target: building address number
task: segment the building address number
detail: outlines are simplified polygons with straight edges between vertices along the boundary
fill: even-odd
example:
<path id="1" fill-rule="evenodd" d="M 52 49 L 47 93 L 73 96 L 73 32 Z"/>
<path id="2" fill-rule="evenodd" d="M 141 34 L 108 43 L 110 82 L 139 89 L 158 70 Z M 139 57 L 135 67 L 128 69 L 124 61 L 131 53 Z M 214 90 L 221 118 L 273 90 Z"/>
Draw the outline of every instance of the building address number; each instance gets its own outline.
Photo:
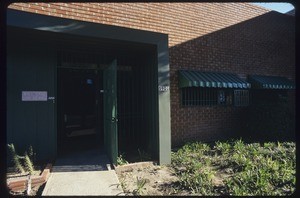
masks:
<path id="1" fill-rule="evenodd" d="M 169 86 L 158 86 L 158 90 L 162 92 L 170 91 L 169 90 Z"/>

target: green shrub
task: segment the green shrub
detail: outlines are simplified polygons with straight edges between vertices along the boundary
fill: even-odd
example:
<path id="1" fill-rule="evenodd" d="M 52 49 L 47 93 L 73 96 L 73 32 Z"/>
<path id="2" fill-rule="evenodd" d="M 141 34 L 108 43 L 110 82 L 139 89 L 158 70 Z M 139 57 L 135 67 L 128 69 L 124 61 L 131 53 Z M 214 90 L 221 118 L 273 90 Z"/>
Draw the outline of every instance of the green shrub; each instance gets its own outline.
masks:
<path id="1" fill-rule="evenodd" d="M 34 172 L 34 168 L 33 163 L 28 154 L 26 153 L 28 152 L 25 152 L 24 157 L 24 165 L 26 170 L 28 171 L 30 175 Z"/>
<path id="2" fill-rule="evenodd" d="M 228 142 L 224 142 L 224 143 L 219 141 L 218 140 L 215 144 L 214 148 L 218 151 L 221 153 L 219 154 L 229 154 L 229 153 L 231 150 L 231 146 Z"/>
<path id="3" fill-rule="evenodd" d="M 22 157 L 18 155 L 17 154 L 15 148 L 13 144 L 9 144 L 7 145 L 11 155 L 14 166 L 14 167 L 17 172 L 24 173 L 25 171 L 21 163 L 21 160 L 20 160 Z"/>
<path id="4" fill-rule="evenodd" d="M 185 189 L 195 194 L 210 195 L 236 195 L 234 196 L 247 195 L 259 196 L 268 195 L 289 195 L 294 192 L 296 183 L 296 166 L 295 143 L 291 142 L 267 142 L 262 145 L 258 143 L 246 144 L 241 140 L 237 140 L 232 142 L 216 142 L 212 149 L 206 144 L 194 142 L 186 144 L 176 152 L 172 152 L 172 165 L 179 179 L 179 189 Z M 213 181 L 217 174 L 219 176 L 223 174 L 228 175 L 222 178 L 221 186 L 217 186 Z"/>
<path id="5" fill-rule="evenodd" d="M 12 162 L 13 160 L 14 167 L 16 171 L 21 173 L 25 173 L 25 169 L 30 175 L 34 172 L 33 157 L 35 155 L 33 151 L 32 146 L 30 146 L 28 150 L 29 150 L 29 156 L 25 150 L 24 156 L 21 156 L 17 154 L 15 148 L 13 144 L 9 144 L 7 145 L 12 157 Z"/>

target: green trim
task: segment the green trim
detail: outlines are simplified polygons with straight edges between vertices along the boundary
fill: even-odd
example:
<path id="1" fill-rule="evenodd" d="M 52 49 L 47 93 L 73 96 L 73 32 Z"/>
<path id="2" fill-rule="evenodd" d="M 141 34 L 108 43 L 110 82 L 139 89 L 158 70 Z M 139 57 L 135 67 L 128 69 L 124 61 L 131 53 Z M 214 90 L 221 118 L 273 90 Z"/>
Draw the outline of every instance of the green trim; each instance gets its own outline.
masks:
<path id="1" fill-rule="evenodd" d="M 179 73 L 179 86 L 180 88 L 187 87 L 203 87 L 214 88 L 235 88 L 246 89 L 251 87 L 249 83 L 244 80 L 240 79 L 236 74 L 228 73 L 205 72 L 189 70 L 180 70 Z"/>
<path id="2" fill-rule="evenodd" d="M 117 165 L 118 149 L 117 116 L 117 61 L 115 58 L 103 72 L 103 84 L 104 94 L 103 98 L 104 106 L 103 104 L 104 110 L 104 142 L 105 148 L 109 158 L 113 164 Z"/>
<path id="3" fill-rule="evenodd" d="M 295 84 L 291 81 L 288 79 L 284 77 L 274 76 L 253 75 L 249 75 L 248 78 L 248 82 L 249 82 L 253 85 L 252 87 L 256 89 L 295 89 Z"/>

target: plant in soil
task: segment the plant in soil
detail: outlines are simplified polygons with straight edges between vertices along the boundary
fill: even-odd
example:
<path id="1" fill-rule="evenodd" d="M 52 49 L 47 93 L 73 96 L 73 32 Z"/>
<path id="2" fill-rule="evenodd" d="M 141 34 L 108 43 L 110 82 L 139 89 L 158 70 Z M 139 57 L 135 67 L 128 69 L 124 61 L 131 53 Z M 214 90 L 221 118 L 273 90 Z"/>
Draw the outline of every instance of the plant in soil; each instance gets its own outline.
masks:
<path id="1" fill-rule="evenodd" d="M 176 152 L 172 152 L 172 162 L 171 166 L 175 169 L 175 173 L 179 179 L 176 191 L 188 190 L 191 194 L 206 195 L 232 195 L 236 196 L 245 195 L 257 196 L 266 195 L 276 195 L 283 196 L 292 194 L 295 190 L 296 179 L 295 175 L 296 171 L 295 146 L 295 142 L 267 142 L 263 144 L 257 143 L 253 143 L 249 144 L 245 143 L 241 139 L 231 142 L 221 142 L 217 141 L 214 145 L 210 146 L 207 144 L 199 142 L 187 143 Z"/>
<path id="2" fill-rule="evenodd" d="M 27 152 L 26 150 L 23 156 L 17 154 L 14 144 L 8 144 L 8 149 L 11 155 L 11 158 L 14 166 L 14 170 L 18 173 L 24 174 L 27 173 L 27 188 L 26 192 L 28 196 L 29 195 L 31 194 L 31 177 L 35 171 L 34 164 L 33 162 L 35 157 L 35 152 L 34 154 L 33 149 L 31 145 L 28 150 Z"/>
<path id="3" fill-rule="evenodd" d="M 146 179 L 137 177 L 136 180 L 137 178 L 136 185 L 137 187 L 136 188 L 133 192 L 134 195 L 141 195 L 143 193 L 144 187 L 147 181 Z"/>
<path id="4" fill-rule="evenodd" d="M 18 155 L 17 154 L 15 148 L 13 144 L 8 144 L 8 149 L 12 157 L 12 163 L 13 161 L 15 171 L 19 172 L 20 173 L 24 173 L 25 171 L 21 163 L 21 161 L 22 157 Z"/>
<path id="5" fill-rule="evenodd" d="M 120 154 L 117 158 L 117 165 L 123 165 L 128 164 L 128 161 L 124 158 L 125 156 L 125 154 Z"/>
<path id="6" fill-rule="evenodd" d="M 8 144 L 8 148 L 12 157 L 12 161 L 14 165 L 15 170 L 20 173 L 25 173 L 26 170 L 29 174 L 32 174 L 34 170 L 33 159 L 34 154 L 33 151 L 32 146 L 29 147 L 28 152 L 29 153 L 28 155 L 26 150 L 23 156 L 18 155 L 13 144 Z"/>

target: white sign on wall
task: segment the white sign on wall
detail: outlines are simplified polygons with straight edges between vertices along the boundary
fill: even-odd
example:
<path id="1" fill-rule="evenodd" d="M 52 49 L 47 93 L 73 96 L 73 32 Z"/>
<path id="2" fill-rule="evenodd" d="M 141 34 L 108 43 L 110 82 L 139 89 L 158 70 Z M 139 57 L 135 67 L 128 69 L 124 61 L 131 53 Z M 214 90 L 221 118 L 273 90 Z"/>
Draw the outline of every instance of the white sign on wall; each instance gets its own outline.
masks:
<path id="1" fill-rule="evenodd" d="M 47 91 L 22 91 L 22 101 L 47 101 L 48 97 L 47 99 Z"/>
<path id="2" fill-rule="evenodd" d="M 164 92 L 169 91 L 169 86 L 158 86 L 158 89 L 160 92 Z"/>

